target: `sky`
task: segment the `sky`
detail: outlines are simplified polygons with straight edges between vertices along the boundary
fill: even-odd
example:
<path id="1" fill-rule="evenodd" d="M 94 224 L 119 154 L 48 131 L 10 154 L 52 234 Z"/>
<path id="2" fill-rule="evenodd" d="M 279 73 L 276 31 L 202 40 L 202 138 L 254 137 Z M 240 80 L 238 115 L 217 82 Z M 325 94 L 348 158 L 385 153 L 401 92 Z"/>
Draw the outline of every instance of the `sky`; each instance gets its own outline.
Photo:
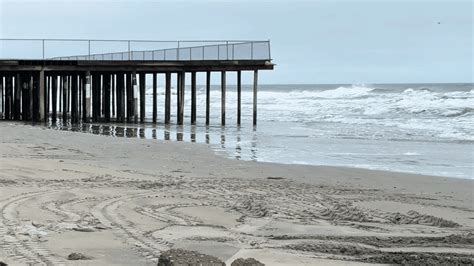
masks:
<path id="1" fill-rule="evenodd" d="M 262 84 L 340 84 L 473 82 L 473 34 L 473 1 L 301 1 L 281 0 L 265 1 L 253 0 L 234 1 L 178 0 L 173 1 L 145 0 L 71 0 L 65 1 L 15 0 L 0 0 L 0 38 L 57 38 L 112 39 L 191 40 L 225 39 L 270 40 L 275 71 L 262 71 L 259 77 Z M 0 46 L 4 54 L 7 46 Z M 39 49 L 36 45 L 25 49 Z"/>

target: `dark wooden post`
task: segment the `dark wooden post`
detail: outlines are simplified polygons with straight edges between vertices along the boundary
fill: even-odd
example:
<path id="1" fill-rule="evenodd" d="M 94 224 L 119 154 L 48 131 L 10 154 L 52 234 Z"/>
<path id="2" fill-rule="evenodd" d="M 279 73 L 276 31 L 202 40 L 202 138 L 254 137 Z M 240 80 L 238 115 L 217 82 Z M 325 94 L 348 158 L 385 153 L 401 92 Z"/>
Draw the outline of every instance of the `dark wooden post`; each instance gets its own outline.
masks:
<path id="1" fill-rule="evenodd" d="M 4 107 L 5 109 L 4 102 L 4 79 L 3 74 L 0 73 L 0 99 L 2 108 L 0 110 L 0 119 L 2 119 L 4 114 Z"/>
<path id="2" fill-rule="evenodd" d="M 55 75 L 51 77 L 52 91 L 52 122 L 55 123 L 57 119 L 57 115 L 58 95 L 58 87 L 59 77 L 56 75 Z"/>
<path id="3" fill-rule="evenodd" d="M 20 120 L 21 102 L 21 90 L 21 77 L 20 73 L 17 73 L 15 77 L 14 98 L 14 102 L 13 106 L 14 106 L 13 110 L 13 114 L 14 120 Z"/>
<path id="4" fill-rule="evenodd" d="M 22 113 L 21 117 L 23 121 L 25 121 L 29 119 L 29 94 L 28 90 L 29 84 L 28 79 L 29 75 L 27 74 L 22 74 L 21 80 L 22 98 L 21 97 L 22 105 L 21 103 L 22 109 Z"/>
<path id="5" fill-rule="evenodd" d="M 106 122 L 110 122 L 110 96 L 111 82 L 110 75 L 108 74 L 104 74 L 103 77 L 103 88 L 104 100 L 103 104 L 105 119 Z"/>
<path id="6" fill-rule="evenodd" d="M 62 78 L 63 77 L 59 76 L 58 81 L 58 85 L 59 89 L 58 98 L 59 105 L 58 106 L 58 112 L 62 112 L 62 93 L 63 95 L 62 88 L 63 90 L 62 82 Z"/>
<path id="7" fill-rule="evenodd" d="M 38 102 L 39 114 L 39 118 L 38 116 L 39 121 L 44 122 L 46 121 L 45 104 L 45 97 L 46 93 L 45 84 L 46 86 L 45 78 L 45 74 L 44 70 L 41 70 L 39 73 L 39 78 L 38 82 L 39 82 L 37 89 L 38 87 L 38 98 L 39 104 Z"/>
<path id="8" fill-rule="evenodd" d="M 2 106 L 0 110 L 0 119 L 2 119 L 4 114 L 4 107 L 5 109 L 4 102 L 4 97 L 3 99 L 4 93 L 4 79 L 3 74 L 0 73 L 0 96 L 1 106 Z"/>
<path id="9" fill-rule="evenodd" d="M 253 124 L 254 126 L 257 125 L 257 96 L 258 78 L 258 70 L 254 70 L 254 74 L 253 91 Z"/>
<path id="10" fill-rule="evenodd" d="M 75 74 L 74 73 L 71 77 L 71 117 L 72 123 L 78 123 L 79 119 L 78 118 L 78 76 Z"/>
<path id="11" fill-rule="evenodd" d="M 241 71 L 237 71 L 237 124 L 240 125 L 241 123 Z"/>
<path id="12" fill-rule="evenodd" d="M 125 98 L 124 91 L 125 93 L 124 82 L 124 74 L 122 73 L 117 73 L 116 78 L 116 90 L 117 98 L 116 96 L 117 102 L 117 122 L 119 122 L 123 123 L 124 121 L 124 108 L 125 110 L 124 102 Z"/>
<path id="13" fill-rule="evenodd" d="M 165 75 L 165 124 L 169 124 L 171 115 L 171 109 L 170 111 L 171 105 L 171 73 L 169 72 L 168 71 Z"/>
<path id="14" fill-rule="evenodd" d="M 138 95 L 139 93 L 137 83 L 136 71 L 133 71 L 132 76 L 132 81 L 133 99 L 133 111 L 134 123 L 138 123 Z"/>
<path id="15" fill-rule="evenodd" d="M 116 113 L 116 102 L 116 75 L 112 74 L 111 77 L 111 85 L 112 93 L 111 91 L 112 103 L 112 117 L 115 117 Z"/>
<path id="16" fill-rule="evenodd" d="M 44 71 L 39 71 L 41 72 L 36 72 L 34 73 L 33 82 L 33 121 L 37 122 L 41 120 L 41 109 L 39 105 L 40 105 L 40 90 L 41 82 L 39 82 L 44 80 Z M 43 76 L 43 78 L 40 77 Z"/>
<path id="17" fill-rule="evenodd" d="M 85 72 L 85 81 L 84 90 L 83 95 L 84 93 L 83 113 L 83 121 L 87 123 L 90 121 L 91 111 L 91 80 L 92 76 L 90 71 Z"/>
<path id="18" fill-rule="evenodd" d="M 71 97 L 72 83 L 71 85 L 72 76 L 68 75 L 67 78 L 67 93 L 66 110 L 67 112 L 71 112 L 71 107 L 70 100 L 71 102 Z"/>
<path id="19" fill-rule="evenodd" d="M 177 108 L 176 110 L 177 124 L 181 124 L 180 117 L 180 112 L 181 106 L 180 108 L 181 102 L 181 95 L 180 97 L 181 91 L 181 77 L 182 73 L 180 72 L 178 72 L 177 75 L 177 95 L 176 93 L 177 99 Z"/>
<path id="20" fill-rule="evenodd" d="M 12 107 L 12 103 L 13 85 L 12 75 L 7 73 L 5 84 L 5 118 L 6 120 L 10 120 L 11 119 Z"/>
<path id="21" fill-rule="evenodd" d="M 155 123 L 157 122 L 157 73 L 153 73 L 152 76 L 153 74 L 153 118 L 152 122 Z"/>
<path id="22" fill-rule="evenodd" d="M 191 124 L 195 124 L 196 122 L 196 82 L 196 72 L 193 71 L 191 74 Z"/>
<path id="23" fill-rule="evenodd" d="M 179 94 L 179 103 L 180 101 L 179 108 L 179 115 L 178 124 L 181 125 L 183 124 L 184 120 L 184 109 L 185 91 L 185 80 L 186 74 L 184 71 L 180 73 Z"/>
<path id="24" fill-rule="evenodd" d="M 98 110 L 100 110 L 100 105 L 98 92 L 100 88 L 100 76 L 98 73 L 94 73 L 92 77 L 92 121 L 97 123 L 99 114 Z"/>
<path id="25" fill-rule="evenodd" d="M 132 77 L 131 73 L 127 73 L 126 76 L 126 96 L 127 100 L 126 111 L 127 116 L 126 119 L 129 124 L 132 120 L 133 112 L 133 94 L 132 81 Z"/>
<path id="26" fill-rule="evenodd" d="M 223 71 L 221 73 L 221 124 L 224 125 L 225 125 L 226 120 L 225 117 L 225 112 L 226 94 L 226 73 L 227 72 Z"/>
<path id="27" fill-rule="evenodd" d="M 65 126 L 67 119 L 67 99 L 68 83 L 68 79 L 66 75 L 63 75 L 62 78 L 62 101 L 63 99 L 62 106 L 62 114 L 63 126 Z"/>
<path id="28" fill-rule="evenodd" d="M 139 75 L 140 102 L 140 122 L 143 123 L 144 123 L 145 117 L 145 111 L 146 113 L 145 107 L 146 101 L 145 103 L 146 85 L 145 77 L 146 79 L 145 73 L 141 72 Z"/>
<path id="29" fill-rule="evenodd" d="M 206 76 L 206 125 L 209 125 L 210 121 L 210 90 L 211 76 L 211 72 L 209 71 L 207 71 Z"/>
<path id="30" fill-rule="evenodd" d="M 45 84 L 44 91 L 44 113 L 45 121 L 48 117 L 49 111 L 49 102 L 50 92 L 49 88 L 51 85 L 51 81 L 45 73 L 44 75 L 44 80 Z M 31 92 L 33 87 L 33 85 L 31 81 L 32 77 L 31 78 L 30 76 L 28 81 L 30 85 L 29 88 L 29 92 Z M 30 118 L 31 116 L 31 112 L 30 113 Z M 31 99 L 31 94 L 30 97 Z M 31 110 L 31 106 L 30 109 Z"/>

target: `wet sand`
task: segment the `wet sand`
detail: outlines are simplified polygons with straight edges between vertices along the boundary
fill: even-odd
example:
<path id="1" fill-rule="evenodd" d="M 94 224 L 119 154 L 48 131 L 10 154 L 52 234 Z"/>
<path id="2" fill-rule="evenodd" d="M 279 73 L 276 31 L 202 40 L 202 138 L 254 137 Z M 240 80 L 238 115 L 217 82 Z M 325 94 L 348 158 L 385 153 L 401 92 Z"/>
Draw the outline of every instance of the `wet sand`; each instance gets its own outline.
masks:
<path id="1" fill-rule="evenodd" d="M 86 265 L 155 265 L 161 252 L 173 248 L 192 250 L 217 257 L 229 265 L 234 259 L 252 257 L 268 265 L 291 265 L 387 263 L 474 264 L 474 181 L 470 180 L 338 167 L 321 167 L 236 161 L 217 156 L 204 144 L 110 137 L 81 133 L 58 131 L 0 121 L 0 260 L 12 265 L 32 263 Z M 66 258 L 75 251 L 89 256 L 92 260 L 70 261 Z"/>

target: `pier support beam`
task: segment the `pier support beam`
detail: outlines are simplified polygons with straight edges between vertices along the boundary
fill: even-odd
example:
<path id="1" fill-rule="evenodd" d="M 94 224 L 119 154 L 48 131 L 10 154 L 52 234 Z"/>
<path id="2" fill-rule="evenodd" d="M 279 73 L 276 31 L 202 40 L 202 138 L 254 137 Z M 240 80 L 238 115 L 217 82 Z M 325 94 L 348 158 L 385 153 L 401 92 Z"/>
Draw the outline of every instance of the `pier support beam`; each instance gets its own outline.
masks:
<path id="1" fill-rule="evenodd" d="M 111 105 L 110 100 L 111 81 L 110 74 L 104 74 L 103 77 L 103 91 L 104 97 L 103 105 L 105 120 L 106 122 L 110 122 L 110 109 Z"/>
<path id="2" fill-rule="evenodd" d="M 71 77 L 71 120 L 74 124 L 78 123 L 78 77 L 77 75 L 73 74 Z"/>
<path id="3" fill-rule="evenodd" d="M 241 71 L 237 71 L 237 124 L 240 125 L 241 123 Z"/>
<path id="4" fill-rule="evenodd" d="M 116 75 L 112 74 L 111 77 L 111 87 L 112 107 L 112 117 L 116 117 L 116 107 L 117 103 L 116 98 Z"/>
<path id="5" fill-rule="evenodd" d="M 45 84 L 46 86 L 45 74 L 44 70 L 41 70 L 39 73 L 39 78 L 38 83 L 39 81 L 38 88 L 38 97 L 39 105 L 38 103 L 39 112 L 39 116 L 38 118 L 40 122 L 44 122 L 46 121 L 45 104 L 45 97 L 46 91 Z"/>
<path id="6" fill-rule="evenodd" d="M 226 115 L 225 112 L 226 94 L 226 73 L 227 72 L 223 71 L 221 73 L 221 125 L 225 125 L 226 120 L 225 115 Z"/>
<path id="7" fill-rule="evenodd" d="M 21 81 L 21 85 L 22 95 L 21 99 L 22 105 L 21 103 L 22 109 L 22 111 L 21 118 L 24 122 L 25 121 L 29 120 L 29 91 L 28 93 L 29 85 L 29 80 L 28 82 L 29 75 L 25 74 L 22 74 Z"/>
<path id="8" fill-rule="evenodd" d="M 13 107 L 14 105 L 13 112 L 13 116 L 14 120 L 20 120 L 20 116 L 21 108 L 20 110 L 21 104 L 21 82 L 21 77 L 20 73 L 17 73 L 15 77 L 14 96 L 14 102 Z"/>
<path id="9" fill-rule="evenodd" d="M 116 76 L 116 84 L 117 104 L 117 122 L 125 123 L 123 122 L 125 122 L 124 116 L 125 118 L 125 82 L 124 77 L 125 77 L 123 73 L 118 73 Z"/>
<path id="10" fill-rule="evenodd" d="M 52 77 L 51 75 L 52 93 L 52 121 L 54 124 L 57 120 L 57 111 L 58 91 L 58 87 L 57 85 L 59 81 L 59 77 L 57 75 L 53 75 Z"/>
<path id="11" fill-rule="evenodd" d="M 157 73 L 153 73 L 152 76 L 153 74 L 153 118 L 152 122 L 155 123 L 157 122 Z"/>
<path id="12" fill-rule="evenodd" d="M 210 121 L 210 93 L 211 73 L 212 72 L 208 71 L 206 73 L 206 125 L 209 125 Z"/>
<path id="13" fill-rule="evenodd" d="M 132 122 L 133 110 L 133 94 L 132 77 L 131 73 L 126 73 L 126 119 L 127 123 L 128 123 Z"/>
<path id="14" fill-rule="evenodd" d="M 135 71 L 133 71 L 132 76 L 132 81 L 133 99 L 133 111 L 134 123 L 137 123 L 138 121 L 138 90 L 136 76 L 137 76 Z"/>
<path id="15" fill-rule="evenodd" d="M 13 81 L 12 76 L 11 74 L 7 74 L 5 82 L 5 119 L 7 120 L 11 120 L 12 116 L 12 110 L 13 90 Z"/>
<path id="16" fill-rule="evenodd" d="M 4 92 L 4 81 L 3 74 L 0 73 L 0 96 L 1 106 L 2 106 L 0 110 L 0 119 L 2 119 L 4 114 L 4 96 L 3 98 Z"/>
<path id="17" fill-rule="evenodd" d="M 179 103 L 180 101 L 179 108 L 179 116 L 178 123 L 179 125 L 183 125 L 184 119 L 184 109 L 185 91 L 185 82 L 186 72 L 182 71 L 180 77 L 180 81 L 179 92 L 180 90 L 179 97 Z"/>
<path id="18" fill-rule="evenodd" d="M 196 100 L 196 72 L 192 72 L 191 75 L 191 124 L 195 124 L 196 122 Z"/>
<path id="19" fill-rule="evenodd" d="M 146 92 L 146 88 L 145 73 L 141 72 L 140 74 L 139 72 L 139 80 L 140 98 L 140 122 L 143 123 L 144 123 L 145 119 L 145 111 L 146 113 L 145 107 L 146 101 L 145 103 Z"/>
<path id="20" fill-rule="evenodd" d="M 257 124 L 257 96 L 258 78 L 258 70 L 254 70 L 254 74 L 253 91 L 253 125 L 256 126 Z"/>
<path id="21" fill-rule="evenodd" d="M 170 123 L 171 111 L 171 73 L 169 72 L 168 71 L 165 75 L 165 124 L 169 124 Z"/>
<path id="22" fill-rule="evenodd" d="M 64 75 L 62 77 L 62 114 L 63 126 L 65 126 L 67 119 L 67 100 L 68 82 L 68 76 Z"/>
<path id="23" fill-rule="evenodd" d="M 90 121 L 91 111 L 91 75 L 90 71 L 87 71 L 85 75 L 84 95 L 84 102 L 83 109 L 84 107 L 83 113 L 84 113 L 83 117 L 83 121 L 87 123 Z"/>

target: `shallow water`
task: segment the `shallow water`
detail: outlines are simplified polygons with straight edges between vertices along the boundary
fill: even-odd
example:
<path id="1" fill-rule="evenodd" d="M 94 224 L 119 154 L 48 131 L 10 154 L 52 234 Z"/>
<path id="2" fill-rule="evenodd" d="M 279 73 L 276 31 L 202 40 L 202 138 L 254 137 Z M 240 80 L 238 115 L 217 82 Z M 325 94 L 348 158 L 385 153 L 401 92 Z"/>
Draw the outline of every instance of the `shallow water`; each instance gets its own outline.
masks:
<path id="1" fill-rule="evenodd" d="M 258 126 L 254 128 L 251 124 L 252 93 L 249 86 L 244 86 L 242 94 L 242 126 L 236 126 L 236 98 L 235 87 L 229 86 L 227 94 L 227 127 L 220 127 L 220 87 L 213 87 L 211 93 L 211 126 L 205 127 L 205 88 L 199 88 L 197 97 L 198 113 L 196 126 L 187 125 L 190 119 L 190 100 L 188 91 L 185 108 L 185 126 L 162 125 L 164 100 L 163 89 L 159 88 L 158 113 L 159 123 L 155 125 L 148 123 L 136 125 L 108 124 L 92 124 L 63 127 L 60 122 L 49 127 L 105 135 L 206 143 L 219 154 L 236 159 L 297 164 L 346 166 L 465 178 L 473 178 L 474 136 L 474 84 L 385 84 L 381 85 L 263 85 L 259 87 L 259 109 Z M 151 97 L 147 97 L 147 119 L 152 116 Z M 172 96 L 172 108 L 177 104 Z"/>

